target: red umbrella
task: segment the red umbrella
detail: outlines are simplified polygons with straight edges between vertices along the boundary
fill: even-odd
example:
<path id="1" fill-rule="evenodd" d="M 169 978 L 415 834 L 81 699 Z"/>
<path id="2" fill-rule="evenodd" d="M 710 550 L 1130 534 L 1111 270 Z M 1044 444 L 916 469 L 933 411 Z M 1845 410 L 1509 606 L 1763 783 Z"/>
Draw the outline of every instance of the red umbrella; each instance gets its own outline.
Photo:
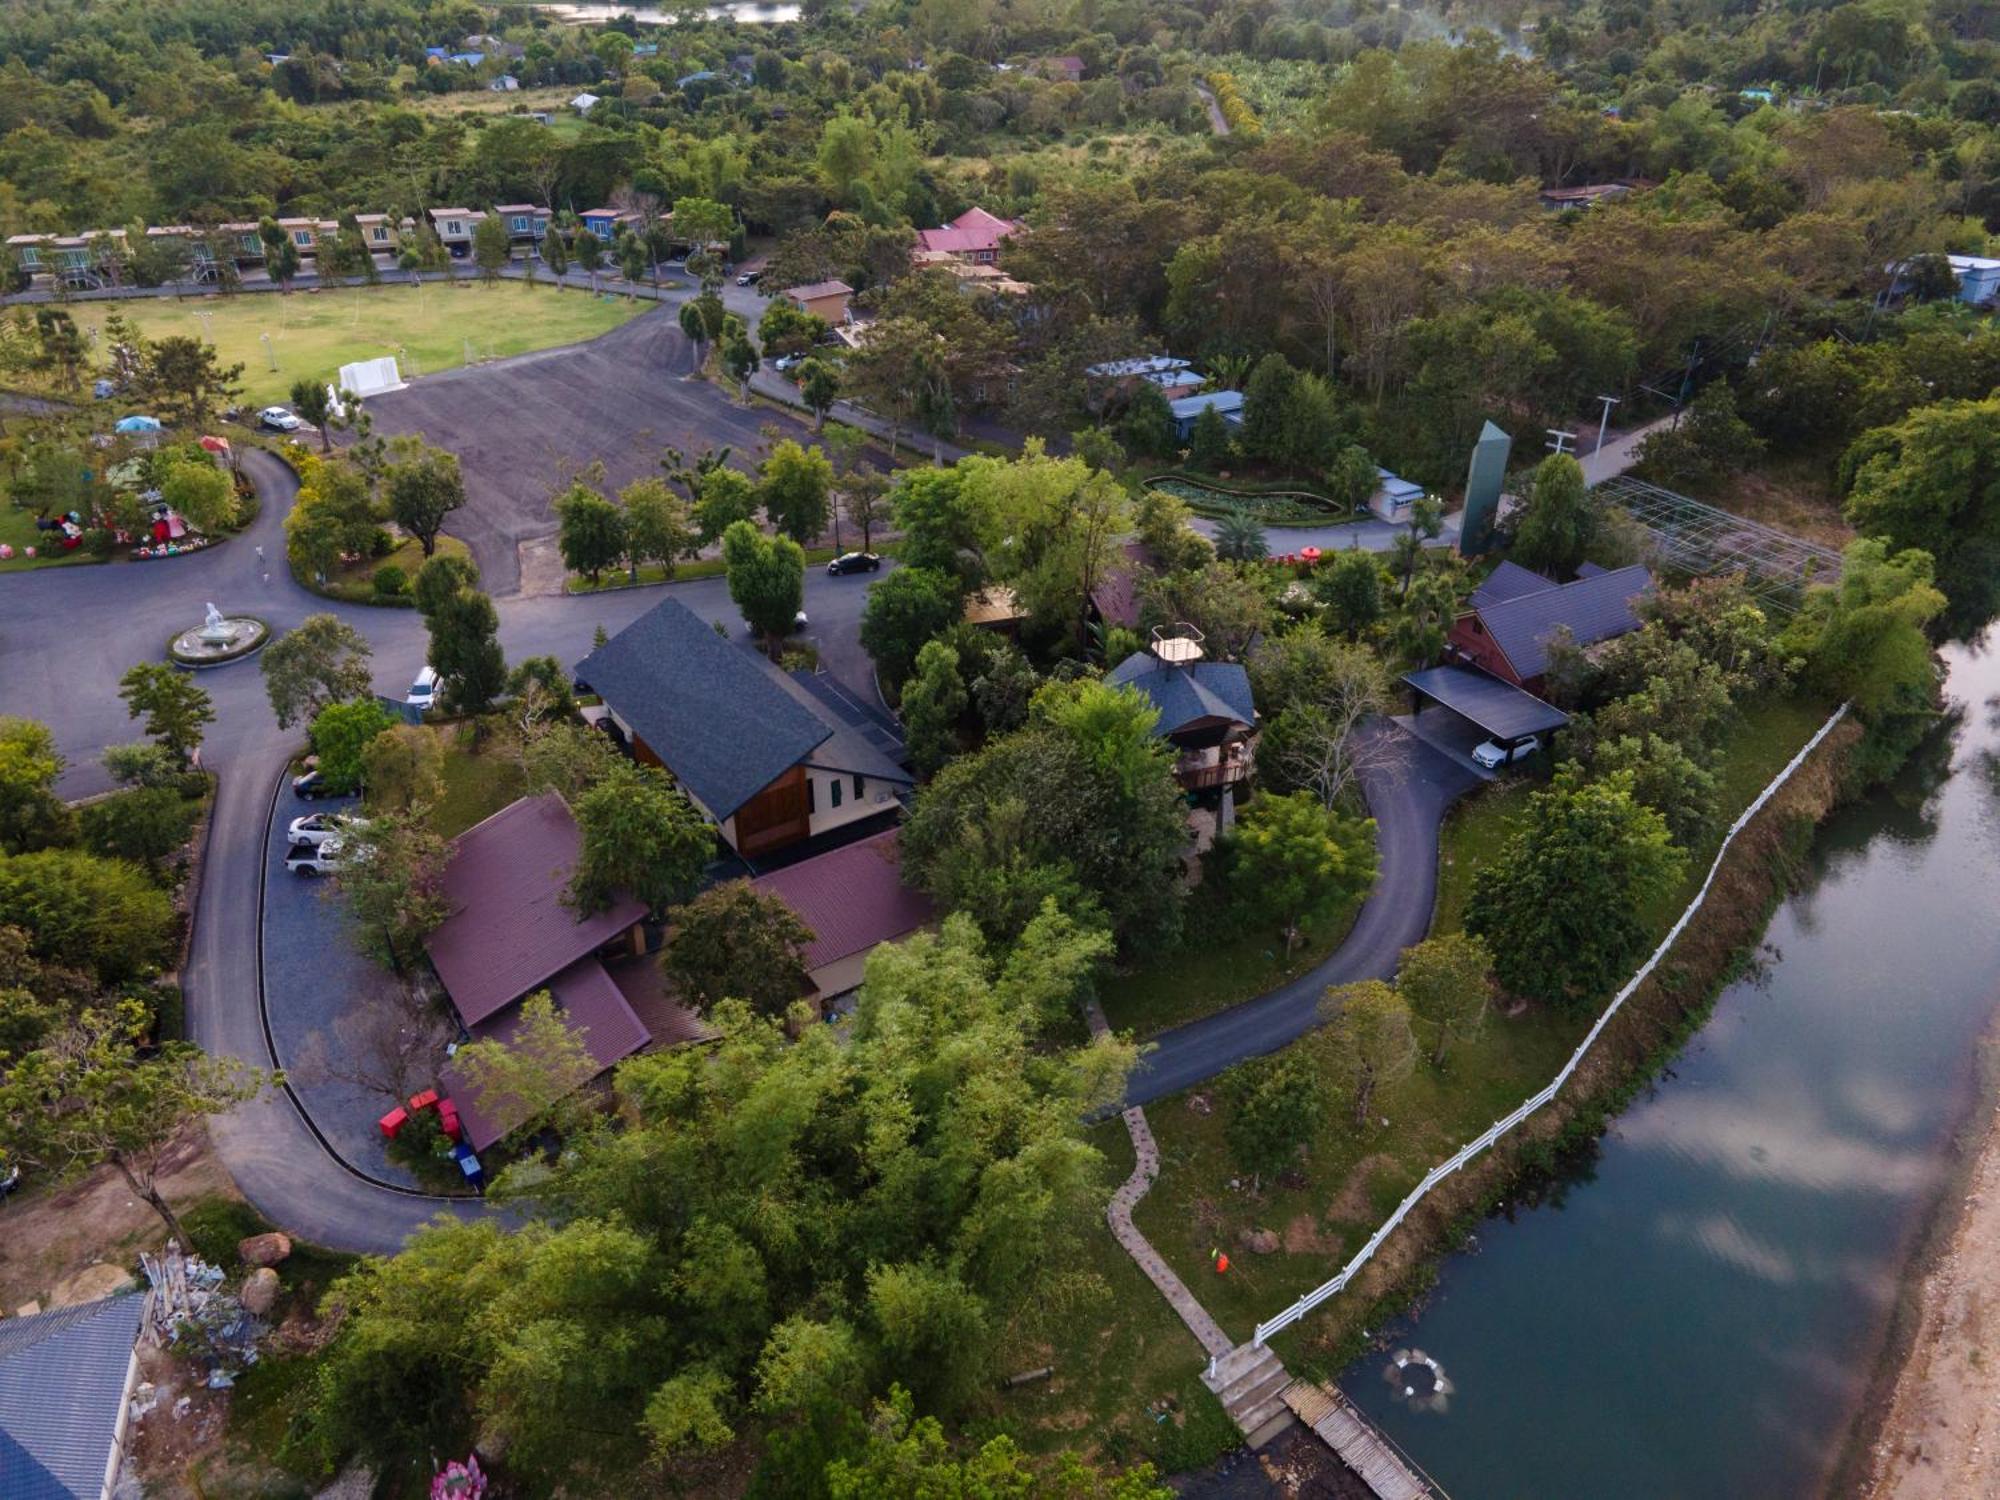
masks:
<path id="1" fill-rule="evenodd" d="M 221 455 L 227 455 L 231 451 L 229 441 L 218 436 L 204 435 L 199 440 L 200 446 L 208 452 Z"/>
<path id="2" fill-rule="evenodd" d="M 1316 563 L 1322 555 L 1321 550 L 1315 546 L 1307 546 L 1300 551 L 1300 559 L 1308 565 Z"/>

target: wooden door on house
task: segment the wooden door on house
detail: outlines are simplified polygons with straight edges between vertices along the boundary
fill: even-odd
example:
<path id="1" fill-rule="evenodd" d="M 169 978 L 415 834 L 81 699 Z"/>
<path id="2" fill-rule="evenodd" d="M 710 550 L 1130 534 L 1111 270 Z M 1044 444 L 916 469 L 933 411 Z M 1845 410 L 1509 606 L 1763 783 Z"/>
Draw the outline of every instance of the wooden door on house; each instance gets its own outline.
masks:
<path id="1" fill-rule="evenodd" d="M 736 844 L 739 853 L 747 856 L 803 839 L 809 835 L 810 813 L 806 773 L 803 766 L 794 766 L 742 806 L 735 814 Z"/>

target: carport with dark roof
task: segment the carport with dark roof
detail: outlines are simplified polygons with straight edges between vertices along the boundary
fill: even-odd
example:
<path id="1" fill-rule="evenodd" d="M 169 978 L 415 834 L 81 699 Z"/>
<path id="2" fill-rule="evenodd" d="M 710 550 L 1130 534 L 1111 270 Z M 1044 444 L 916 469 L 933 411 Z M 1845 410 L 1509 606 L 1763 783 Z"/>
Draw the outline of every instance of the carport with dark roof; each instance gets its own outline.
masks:
<path id="1" fill-rule="evenodd" d="M 1504 747 L 1563 726 L 1569 715 L 1522 689 L 1486 673 L 1457 666 L 1440 666 L 1406 674 L 1402 680 L 1417 694 L 1416 708 L 1420 714 L 1423 699 L 1428 699 L 1473 722 Z"/>

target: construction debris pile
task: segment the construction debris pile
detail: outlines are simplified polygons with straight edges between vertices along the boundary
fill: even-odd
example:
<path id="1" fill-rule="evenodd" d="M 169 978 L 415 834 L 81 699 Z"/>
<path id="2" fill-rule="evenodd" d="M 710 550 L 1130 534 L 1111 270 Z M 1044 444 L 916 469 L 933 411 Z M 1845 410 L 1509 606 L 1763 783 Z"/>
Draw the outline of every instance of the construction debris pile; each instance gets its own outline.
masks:
<path id="1" fill-rule="evenodd" d="M 176 1353 L 206 1372 L 205 1384 L 212 1389 L 230 1389 L 240 1373 L 258 1360 L 257 1343 L 269 1330 L 266 1324 L 246 1308 L 238 1296 L 223 1290 L 224 1272 L 197 1257 L 184 1254 L 176 1241 L 170 1240 L 161 1255 L 140 1254 L 141 1264 L 150 1284 L 143 1313 L 142 1336 L 158 1347 L 173 1347 Z"/>

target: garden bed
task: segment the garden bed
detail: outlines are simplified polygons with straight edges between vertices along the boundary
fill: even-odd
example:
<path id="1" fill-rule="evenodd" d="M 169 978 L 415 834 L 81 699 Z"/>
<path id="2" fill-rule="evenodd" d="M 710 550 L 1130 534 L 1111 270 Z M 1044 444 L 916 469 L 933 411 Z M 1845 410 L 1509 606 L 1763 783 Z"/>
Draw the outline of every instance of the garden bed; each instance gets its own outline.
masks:
<path id="1" fill-rule="evenodd" d="M 1147 479 L 1146 486 L 1181 499 L 1196 514 L 1218 519 L 1237 511 L 1245 512 L 1266 526 L 1320 526 L 1346 524 L 1367 515 L 1365 509 L 1344 510 L 1339 503 L 1313 490 L 1289 488 L 1240 488 L 1180 473 L 1170 473 Z"/>
<path id="2" fill-rule="evenodd" d="M 345 603 L 402 608 L 415 607 L 409 584 L 425 560 L 419 540 L 406 536 L 386 553 L 341 563 L 328 572 L 324 583 L 315 581 L 308 572 L 293 568 L 294 580 L 313 594 Z M 465 542 L 442 533 L 436 539 L 435 554 L 470 558 Z M 385 566 L 395 566 L 403 580 L 395 593 L 384 594 L 376 587 L 376 573 Z"/>

